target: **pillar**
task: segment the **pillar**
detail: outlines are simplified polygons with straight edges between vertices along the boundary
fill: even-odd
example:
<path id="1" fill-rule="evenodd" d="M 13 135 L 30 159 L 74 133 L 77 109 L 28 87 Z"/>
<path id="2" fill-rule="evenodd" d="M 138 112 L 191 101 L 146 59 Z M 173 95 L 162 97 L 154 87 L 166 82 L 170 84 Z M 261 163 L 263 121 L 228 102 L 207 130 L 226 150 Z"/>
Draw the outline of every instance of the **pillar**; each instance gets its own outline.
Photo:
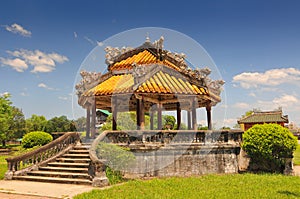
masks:
<path id="1" fill-rule="evenodd" d="M 118 112 L 117 107 L 117 99 L 115 96 L 112 100 L 112 112 L 113 116 L 112 121 L 112 130 L 117 130 L 117 110 Z"/>
<path id="2" fill-rule="evenodd" d="M 150 130 L 153 130 L 154 128 L 154 110 L 150 109 Z"/>
<path id="3" fill-rule="evenodd" d="M 191 130 L 191 111 L 189 110 L 187 110 L 187 122 L 188 130 Z"/>
<path id="4" fill-rule="evenodd" d="M 207 120 L 208 130 L 212 130 L 212 123 L 211 110 L 211 106 L 210 105 L 206 107 L 207 115 Z"/>
<path id="5" fill-rule="evenodd" d="M 180 130 L 181 124 L 181 109 L 179 101 L 177 104 L 177 130 Z"/>
<path id="6" fill-rule="evenodd" d="M 158 130 L 162 130 L 162 104 L 158 104 L 157 107 L 158 105 L 157 110 L 157 114 L 158 126 Z"/>
<path id="7" fill-rule="evenodd" d="M 137 129 L 140 130 L 144 130 L 145 124 L 144 106 L 144 101 L 140 99 L 137 99 L 137 111 L 136 115 L 137 119 Z"/>
<path id="8" fill-rule="evenodd" d="M 194 99 L 192 103 L 192 126 L 193 130 L 197 130 L 198 126 L 197 125 L 196 107 L 196 103 L 197 99 Z"/>
<path id="9" fill-rule="evenodd" d="M 90 113 L 90 109 L 88 106 L 86 113 L 86 139 L 89 139 L 90 137 L 90 125 L 91 127 L 90 121 L 90 117 L 91 117 Z"/>
<path id="10" fill-rule="evenodd" d="M 92 107 L 92 111 L 91 126 L 91 137 L 94 138 L 95 138 L 96 129 L 95 125 L 96 127 L 96 104 L 94 103 L 96 103 L 94 100 Z"/>

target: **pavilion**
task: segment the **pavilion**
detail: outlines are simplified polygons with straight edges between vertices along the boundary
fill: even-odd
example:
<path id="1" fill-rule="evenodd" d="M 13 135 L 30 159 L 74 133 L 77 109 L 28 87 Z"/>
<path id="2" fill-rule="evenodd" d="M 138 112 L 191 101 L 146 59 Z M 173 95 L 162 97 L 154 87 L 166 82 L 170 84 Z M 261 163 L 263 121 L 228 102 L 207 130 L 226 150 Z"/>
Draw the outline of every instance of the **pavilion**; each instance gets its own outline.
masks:
<path id="1" fill-rule="evenodd" d="M 120 48 L 105 47 L 106 55 L 107 72 L 104 74 L 81 71 L 82 79 L 80 83 L 76 85 L 79 105 L 86 109 L 87 119 L 87 136 L 95 137 L 95 131 L 96 110 L 100 109 L 112 112 L 113 118 L 112 130 L 117 130 L 117 118 L 118 112 L 132 111 L 136 111 L 137 130 L 143 130 L 145 127 L 145 113 L 149 113 L 150 117 L 150 129 L 153 130 L 153 117 L 157 113 L 157 124 L 158 130 L 162 130 L 162 111 L 177 111 L 177 129 L 180 130 L 182 109 L 187 111 L 188 129 L 193 130 L 197 130 L 197 121 L 196 112 L 197 108 L 205 108 L 207 112 L 207 127 L 212 130 L 212 123 L 211 108 L 221 101 L 220 95 L 224 81 L 220 80 L 213 81 L 208 77 L 211 72 L 210 68 L 194 69 L 190 68 L 185 59 L 186 55 L 176 53 L 163 49 L 163 37 L 152 43 L 147 36 L 145 43 L 140 46 L 135 48 L 127 47 Z"/>

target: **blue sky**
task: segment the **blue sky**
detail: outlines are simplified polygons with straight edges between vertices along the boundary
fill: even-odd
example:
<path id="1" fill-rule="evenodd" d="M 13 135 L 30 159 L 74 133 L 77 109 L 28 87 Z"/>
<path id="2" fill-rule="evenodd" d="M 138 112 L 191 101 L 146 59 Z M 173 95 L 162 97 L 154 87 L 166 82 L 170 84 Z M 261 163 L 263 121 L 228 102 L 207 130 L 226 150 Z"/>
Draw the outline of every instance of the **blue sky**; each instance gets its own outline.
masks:
<path id="1" fill-rule="evenodd" d="M 44 115 L 49 119 L 55 116 L 66 115 L 73 120 L 72 101 L 73 87 L 81 65 L 90 52 L 97 46 L 97 41 L 101 42 L 116 34 L 133 28 L 150 27 L 159 27 L 171 29 L 182 33 L 190 37 L 202 45 L 212 58 L 220 72 L 222 78 L 226 81 L 224 93 L 227 97 L 222 104 L 217 106 L 213 116 L 214 121 L 220 125 L 232 126 L 245 111 L 257 108 L 264 110 L 272 110 L 279 107 L 283 107 L 284 114 L 288 114 L 290 121 L 300 126 L 300 37 L 299 14 L 300 5 L 299 1 L 236 1 L 232 0 L 222 1 L 116 1 L 54 1 L 20 1 L 9 0 L 0 2 L 0 93 L 8 92 L 12 94 L 12 100 L 15 106 L 22 108 L 25 116 L 29 117 L 33 114 Z M 204 118 L 199 116 L 199 123 L 204 123 Z M 144 43 L 143 39 L 136 43 Z"/>

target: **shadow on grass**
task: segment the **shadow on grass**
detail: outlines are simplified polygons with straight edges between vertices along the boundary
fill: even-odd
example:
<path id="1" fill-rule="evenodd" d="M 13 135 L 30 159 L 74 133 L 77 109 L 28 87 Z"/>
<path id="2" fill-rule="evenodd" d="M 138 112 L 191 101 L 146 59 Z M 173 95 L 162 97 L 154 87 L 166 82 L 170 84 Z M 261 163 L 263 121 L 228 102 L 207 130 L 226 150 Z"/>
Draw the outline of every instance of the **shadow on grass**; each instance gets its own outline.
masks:
<path id="1" fill-rule="evenodd" d="M 289 196 L 300 197 L 300 193 L 298 192 L 293 192 L 285 190 L 286 191 L 278 191 L 278 193 L 284 195 Z"/>

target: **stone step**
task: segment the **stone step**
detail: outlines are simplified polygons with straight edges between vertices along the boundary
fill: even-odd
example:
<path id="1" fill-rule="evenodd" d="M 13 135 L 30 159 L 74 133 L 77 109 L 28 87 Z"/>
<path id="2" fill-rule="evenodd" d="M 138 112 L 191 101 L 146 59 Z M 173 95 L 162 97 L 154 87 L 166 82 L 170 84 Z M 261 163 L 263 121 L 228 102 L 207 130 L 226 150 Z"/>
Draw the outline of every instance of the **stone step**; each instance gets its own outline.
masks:
<path id="1" fill-rule="evenodd" d="M 79 168 L 63 167 L 58 167 L 54 166 L 56 167 L 46 166 L 48 167 L 40 167 L 39 170 L 44 171 L 50 171 L 65 172 L 70 172 L 75 173 L 73 172 L 79 173 L 88 172 L 88 168 Z"/>
<path id="2" fill-rule="evenodd" d="M 79 150 L 73 150 L 75 149 L 71 150 L 70 149 L 69 154 L 89 154 L 89 150 L 81 150 L 83 149 Z"/>
<path id="3" fill-rule="evenodd" d="M 62 157 L 64 158 L 56 158 L 56 161 L 60 162 L 64 162 L 77 163 L 86 163 L 90 162 L 90 158 L 68 158 Z"/>
<path id="4" fill-rule="evenodd" d="M 90 150 L 88 149 L 92 146 L 88 145 L 76 145 L 74 148 L 75 150 L 80 149 L 78 150 L 83 149 Z"/>
<path id="5" fill-rule="evenodd" d="M 20 180 L 37 181 L 42 182 L 59 183 L 77 184 L 81 184 L 90 185 L 92 184 L 92 181 L 87 179 L 82 179 L 64 178 L 47 177 L 37 176 L 14 176 L 13 179 L 16 180 Z"/>
<path id="6" fill-rule="evenodd" d="M 89 163 L 78 163 L 62 162 L 52 162 L 47 164 L 49 165 L 47 166 L 62 167 L 73 167 L 77 168 L 78 167 L 83 168 L 87 168 L 89 167 Z"/>
<path id="7" fill-rule="evenodd" d="M 33 171 L 26 174 L 29 176 L 39 176 L 54 177 L 65 178 L 82 179 L 91 179 L 91 175 L 90 177 L 88 173 L 76 173 L 66 172 L 50 171 Z"/>
<path id="8" fill-rule="evenodd" d="M 65 154 L 61 157 L 72 158 L 89 158 L 89 154 Z"/>

